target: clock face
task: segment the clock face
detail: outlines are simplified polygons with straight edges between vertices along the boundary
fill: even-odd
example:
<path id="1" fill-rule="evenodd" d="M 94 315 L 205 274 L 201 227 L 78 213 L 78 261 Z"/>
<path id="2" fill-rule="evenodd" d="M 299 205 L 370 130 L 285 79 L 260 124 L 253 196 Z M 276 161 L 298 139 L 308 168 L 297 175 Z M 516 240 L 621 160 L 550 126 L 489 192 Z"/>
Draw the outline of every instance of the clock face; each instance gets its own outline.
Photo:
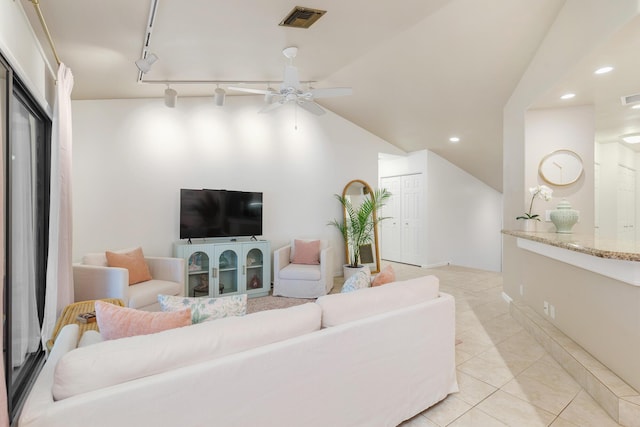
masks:
<path id="1" fill-rule="evenodd" d="M 559 150 L 549 154 L 542 159 L 539 166 L 539 174 L 544 180 L 550 184 L 558 186 L 564 186 L 574 183 L 579 179 L 583 172 L 583 166 L 581 158 L 575 152 L 568 150 Z"/>

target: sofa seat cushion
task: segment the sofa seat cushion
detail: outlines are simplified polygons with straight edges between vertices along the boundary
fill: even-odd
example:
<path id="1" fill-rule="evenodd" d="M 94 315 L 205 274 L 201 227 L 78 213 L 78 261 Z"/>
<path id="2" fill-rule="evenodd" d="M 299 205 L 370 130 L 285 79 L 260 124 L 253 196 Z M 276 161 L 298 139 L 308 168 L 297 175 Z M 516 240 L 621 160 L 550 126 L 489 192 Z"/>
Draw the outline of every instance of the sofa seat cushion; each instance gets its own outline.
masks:
<path id="1" fill-rule="evenodd" d="M 152 305 L 157 303 L 157 298 L 159 294 L 174 295 L 179 295 L 182 291 L 182 286 L 180 283 L 176 282 L 154 279 L 129 286 L 129 297 L 128 306 L 132 308 L 138 308 Z"/>
<path id="2" fill-rule="evenodd" d="M 317 299 L 316 303 L 322 307 L 322 327 L 330 327 L 386 312 L 406 307 L 436 298 L 439 292 L 439 279 L 435 276 L 425 276 L 418 278 L 390 283 L 383 286 L 365 288 L 354 292 L 325 295 Z"/>
<path id="3" fill-rule="evenodd" d="M 76 395 L 218 358 L 309 333 L 320 329 L 321 321 L 321 308 L 313 302 L 284 309 L 263 311 L 240 317 L 229 317 L 210 322 L 205 322 L 182 328 L 168 330 L 154 334 L 138 336 L 102 342 L 73 350 L 64 355 L 56 365 L 54 375 L 53 396 L 56 401 Z"/>
<path id="4" fill-rule="evenodd" d="M 300 280 L 317 281 L 321 279 L 321 271 L 319 265 L 295 264 L 289 264 L 279 272 L 279 278 L 287 280 Z"/>

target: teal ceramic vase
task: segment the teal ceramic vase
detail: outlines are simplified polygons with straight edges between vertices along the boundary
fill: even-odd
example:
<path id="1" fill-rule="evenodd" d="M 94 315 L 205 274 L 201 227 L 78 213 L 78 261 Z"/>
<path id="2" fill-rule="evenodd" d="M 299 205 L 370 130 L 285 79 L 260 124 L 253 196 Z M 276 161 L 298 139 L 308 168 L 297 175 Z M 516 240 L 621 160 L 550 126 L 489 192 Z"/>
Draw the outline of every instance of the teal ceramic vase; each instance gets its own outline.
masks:
<path id="1" fill-rule="evenodd" d="M 578 220 L 579 215 L 577 210 L 572 209 L 571 205 L 568 201 L 563 199 L 557 206 L 556 210 L 552 211 L 550 214 L 551 221 L 552 221 L 556 228 L 556 233 L 571 233 L 572 228 Z"/>

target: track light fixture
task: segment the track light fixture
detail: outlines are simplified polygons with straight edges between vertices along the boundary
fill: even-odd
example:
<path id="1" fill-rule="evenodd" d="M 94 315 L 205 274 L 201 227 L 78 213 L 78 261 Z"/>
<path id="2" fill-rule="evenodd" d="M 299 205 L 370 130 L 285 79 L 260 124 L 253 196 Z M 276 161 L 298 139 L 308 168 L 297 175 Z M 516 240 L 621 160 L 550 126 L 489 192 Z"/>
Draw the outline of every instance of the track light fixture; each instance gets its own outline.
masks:
<path id="1" fill-rule="evenodd" d="M 135 61 L 135 63 L 139 70 L 144 74 L 145 74 L 150 71 L 151 67 L 158 59 L 159 58 L 155 55 L 156 54 L 150 53 L 139 59 Z"/>
<path id="2" fill-rule="evenodd" d="M 214 92 L 214 100 L 216 105 L 219 106 L 223 106 L 224 104 L 226 94 L 225 90 L 219 87 L 219 85 L 218 85 Z"/>
<path id="3" fill-rule="evenodd" d="M 177 101 L 178 94 L 176 93 L 178 92 L 173 89 L 171 89 L 168 85 L 167 88 L 164 93 L 164 102 L 167 107 L 171 108 L 175 108 Z"/>

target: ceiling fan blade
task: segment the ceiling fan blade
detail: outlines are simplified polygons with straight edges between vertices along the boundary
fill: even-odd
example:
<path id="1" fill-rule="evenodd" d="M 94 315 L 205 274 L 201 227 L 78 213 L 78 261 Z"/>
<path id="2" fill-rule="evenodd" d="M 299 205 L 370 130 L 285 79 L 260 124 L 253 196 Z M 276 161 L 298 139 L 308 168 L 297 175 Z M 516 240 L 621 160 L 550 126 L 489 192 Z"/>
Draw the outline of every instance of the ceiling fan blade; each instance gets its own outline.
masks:
<path id="1" fill-rule="evenodd" d="M 267 113 L 272 111 L 282 106 L 284 103 L 280 101 L 277 101 L 266 105 L 257 112 L 260 113 Z"/>
<path id="2" fill-rule="evenodd" d="M 249 93 L 266 95 L 267 94 L 271 93 L 271 91 L 269 90 L 255 89 L 252 88 L 238 87 L 231 86 L 227 89 L 238 91 Z"/>
<path id="3" fill-rule="evenodd" d="M 316 115 L 322 115 L 326 113 L 326 111 L 321 107 L 317 104 L 312 101 L 298 101 L 298 105 L 302 108 Z"/>
<path id="4" fill-rule="evenodd" d="M 300 85 L 297 68 L 291 65 L 286 65 L 284 72 L 284 79 L 281 88 L 287 88 L 291 87 L 297 89 L 298 89 Z"/>
<path id="5" fill-rule="evenodd" d="M 336 97 L 341 96 L 352 95 L 353 91 L 351 87 L 336 87 L 334 88 L 319 88 L 313 89 L 309 91 L 313 98 L 319 98 Z"/>

